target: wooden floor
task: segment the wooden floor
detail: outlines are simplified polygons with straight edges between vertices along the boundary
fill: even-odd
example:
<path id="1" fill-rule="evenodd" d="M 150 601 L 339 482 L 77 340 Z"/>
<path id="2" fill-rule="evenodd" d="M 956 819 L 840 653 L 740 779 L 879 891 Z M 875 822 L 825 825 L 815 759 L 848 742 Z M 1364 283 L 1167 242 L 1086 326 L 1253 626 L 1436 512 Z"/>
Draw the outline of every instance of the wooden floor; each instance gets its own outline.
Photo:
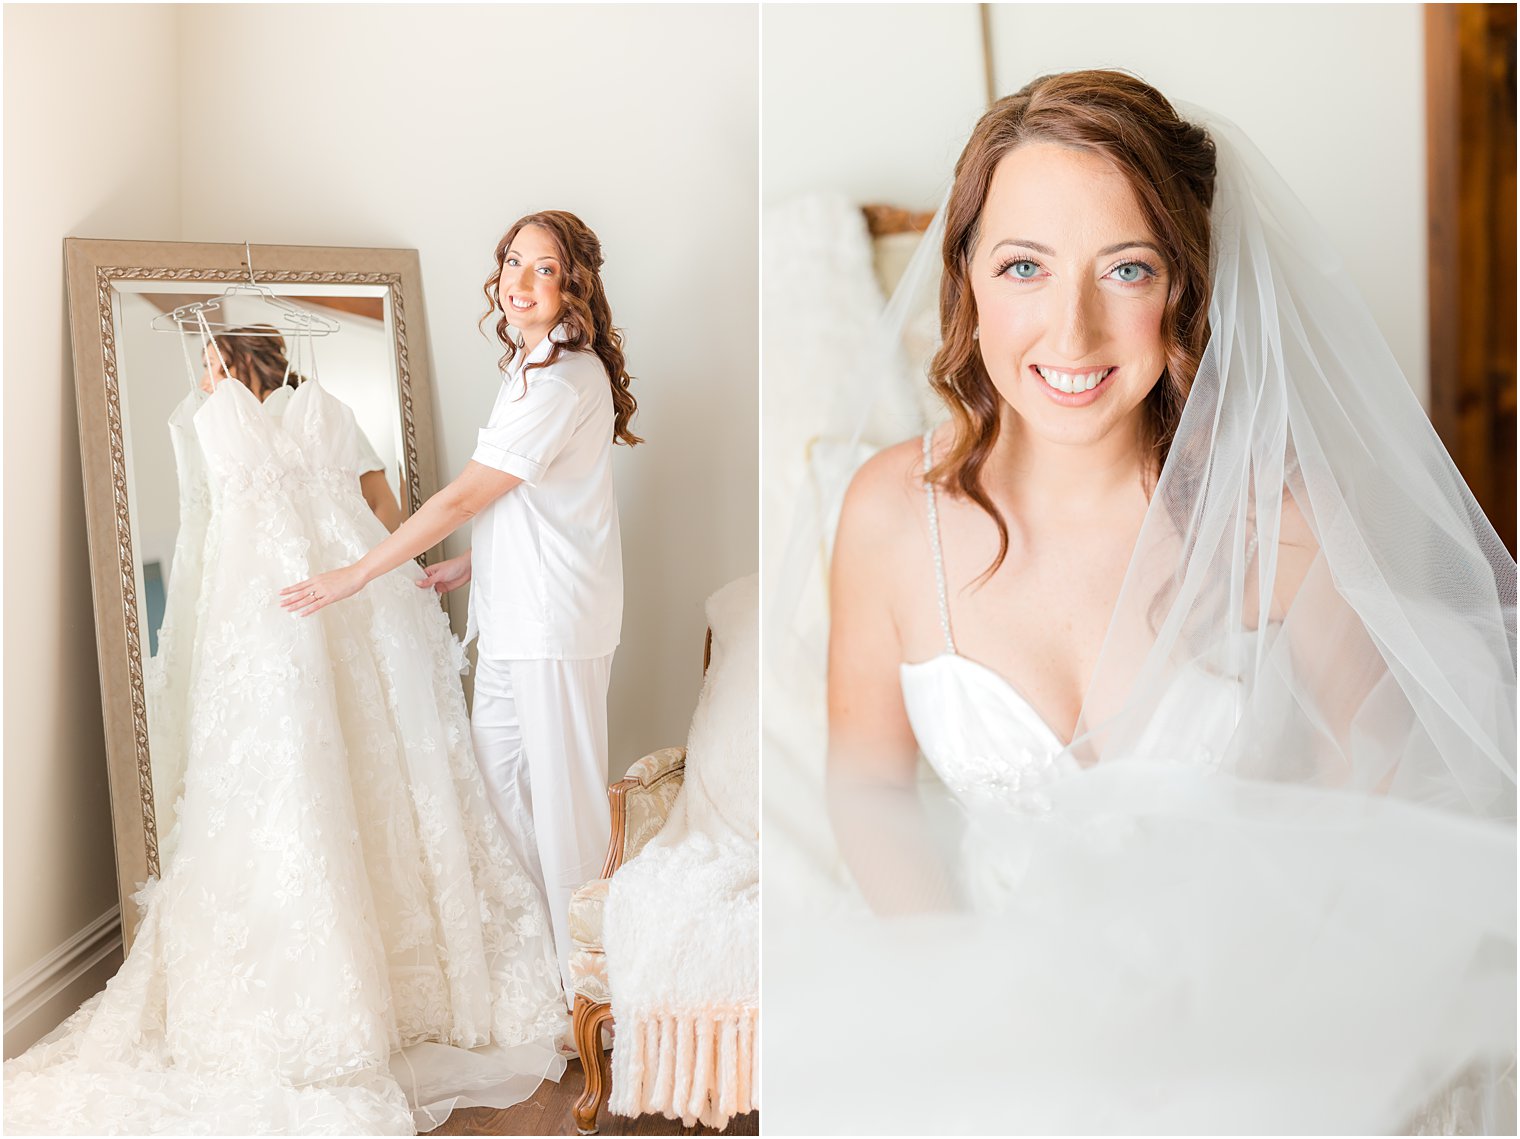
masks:
<path id="1" fill-rule="evenodd" d="M 545 1081 L 528 1101 L 504 1110 L 484 1108 L 455 1111 L 443 1126 L 427 1134 L 441 1136 L 531 1135 L 538 1136 L 577 1135 L 572 1115 L 572 1106 L 584 1089 L 584 1075 L 578 1059 L 572 1059 L 559 1083 Z M 655 1115 L 629 1118 L 610 1114 L 604 1105 L 598 1117 L 599 1134 L 613 1136 L 725 1135 L 755 1136 L 759 1134 L 758 1111 L 737 1117 L 721 1132 L 702 1127 L 686 1128 L 678 1121 Z"/>

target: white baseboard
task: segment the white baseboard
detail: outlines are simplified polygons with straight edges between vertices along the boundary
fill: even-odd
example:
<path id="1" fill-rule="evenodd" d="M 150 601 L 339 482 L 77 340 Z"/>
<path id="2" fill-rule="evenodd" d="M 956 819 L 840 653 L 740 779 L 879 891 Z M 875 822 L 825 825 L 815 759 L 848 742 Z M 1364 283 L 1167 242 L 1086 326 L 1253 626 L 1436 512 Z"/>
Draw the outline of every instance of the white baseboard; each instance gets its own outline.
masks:
<path id="1" fill-rule="evenodd" d="M 44 1007 L 113 953 L 122 949 L 122 928 L 119 905 L 108 910 L 6 986 L 4 991 L 3 1016 L 4 1033 L 8 1036 L 15 1028 Z"/>

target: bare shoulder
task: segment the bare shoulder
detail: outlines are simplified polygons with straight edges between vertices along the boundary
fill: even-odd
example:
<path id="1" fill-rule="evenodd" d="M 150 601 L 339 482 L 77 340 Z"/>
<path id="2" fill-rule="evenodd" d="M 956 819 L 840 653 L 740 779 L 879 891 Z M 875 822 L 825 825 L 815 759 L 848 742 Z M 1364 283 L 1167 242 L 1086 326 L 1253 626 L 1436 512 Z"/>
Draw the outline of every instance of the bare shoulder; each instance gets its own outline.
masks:
<path id="1" fill-rule="evenodd" d="M 922 441 L 912 440 L 885 448 L 860 467 L 845 494 L 832 551 L 830 576 L 833 611 L 837 623 L 853 626 L 855 617 L 870 622 L 885 618 L 890 623 L 899 599 L 910 594 L 914 575 L 927 566 L 926 524 L 922 477 Z"/>
<path id="2" fill-rule="evenodd" d="M 840 533 L 871 535 L 882 541 L 891 540 L 916 531 L 917 506 L 922 500 L 922 444 L 920 439 L 912 439 L 887 447 L 865 462 L 856 472 L 845 495 L 840 522 Z"/>

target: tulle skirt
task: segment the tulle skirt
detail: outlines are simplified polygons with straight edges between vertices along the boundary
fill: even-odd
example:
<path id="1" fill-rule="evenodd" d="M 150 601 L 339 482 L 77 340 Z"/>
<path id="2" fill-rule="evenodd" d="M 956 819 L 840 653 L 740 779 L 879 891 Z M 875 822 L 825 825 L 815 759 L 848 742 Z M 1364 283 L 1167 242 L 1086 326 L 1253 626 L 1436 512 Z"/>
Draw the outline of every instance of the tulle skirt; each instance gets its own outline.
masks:
<path id="1" fill-rule="evenodd" d="M 956 816 L 965 909 L 884 920 L 827 906 L 786 905 L 805 896 L 767 881 L 766 946 L 768 1129 L 778 1133 L 1360 1133 L 1514 1131 L 1516 848 L 1514 830 L 1384 800 L 1248 781 L 1173 766 L 1104 764 L 1051 790 L 1044 809 L 1024 815 Z"/>

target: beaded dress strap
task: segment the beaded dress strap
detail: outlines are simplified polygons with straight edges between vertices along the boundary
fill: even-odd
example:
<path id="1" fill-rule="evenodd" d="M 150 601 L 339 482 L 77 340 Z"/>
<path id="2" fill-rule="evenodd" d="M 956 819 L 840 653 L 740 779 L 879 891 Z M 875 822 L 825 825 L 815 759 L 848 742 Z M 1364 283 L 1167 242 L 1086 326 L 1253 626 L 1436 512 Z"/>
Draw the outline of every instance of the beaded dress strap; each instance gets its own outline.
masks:
<path id="1" fill-rule="evenodd" d="M 947 651 L 955 655 L 956 649 L 951 629 L 948 605 L 948 599 L 938 521 L 936 494 L 934 484 L 926 477 L 932 466 L 932 444 L 933 428 L 923 435 L 923 469 L 931 547 L 935 573 L 940 619 Z"/>

